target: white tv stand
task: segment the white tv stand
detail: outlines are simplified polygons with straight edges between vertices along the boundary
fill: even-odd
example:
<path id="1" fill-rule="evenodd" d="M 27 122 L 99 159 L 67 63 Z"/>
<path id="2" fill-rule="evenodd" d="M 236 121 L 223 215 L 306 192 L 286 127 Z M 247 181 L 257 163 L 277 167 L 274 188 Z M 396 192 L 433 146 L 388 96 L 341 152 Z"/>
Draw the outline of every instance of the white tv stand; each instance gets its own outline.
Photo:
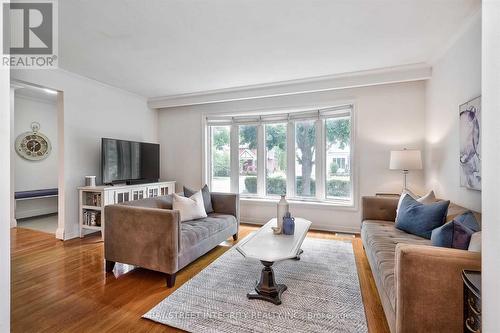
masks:
<path id="1" fill-rule="evenodd" d="M 133 185 L 119 184 L 112 186 L 102 186 L 90 187 L 88 186 L 78 187 L 79 195 L 79 234 L 81 239 L 84 235 L 85 230 L 100 231 L 104 239 L 104 227 L 105 223 L 104 212 L 104 206 L 134 200 L 167 195 L 175 192 L 175 181 L 161 181 L 156 183 L 136 184 Z M 94 223 L 90 224 L 90 218 L 85 218 L 94 215 Z"/>

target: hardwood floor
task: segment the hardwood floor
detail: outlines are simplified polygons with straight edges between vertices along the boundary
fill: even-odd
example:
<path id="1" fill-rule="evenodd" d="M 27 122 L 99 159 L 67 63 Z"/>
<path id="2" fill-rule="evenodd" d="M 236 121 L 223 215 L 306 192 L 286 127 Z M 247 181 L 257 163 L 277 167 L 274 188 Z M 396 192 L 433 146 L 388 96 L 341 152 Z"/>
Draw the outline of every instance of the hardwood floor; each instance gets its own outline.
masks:
<path id="1" fill-rule="evenodd" d="M 228 240 L 224 246 L 219 246 L 178 273 L 175 287 L 170 289 L 165 288 L 165 280 L 162 274 L 117 263 L 114 273 L 104 273 L 103 244 L 98 236 L 90 236 L 83 239 L 76 239 L 64 242 L 54 239 L 53 235 L 21 228 L 16 228 L 11 231 L 12 283 L 11 332 L 104 332 L 108 331 L 123 332 L 178 332 L 180 331 L 139 317 L 155 305 L 229 249 L 233 242 Z M 352 239 L 368 325 L 370 333 L 385 333 L 389 331 L 371 272 L 360 239 Z M 332 233 L 312 231 L 307 236 L 316 238 L 343 239 Z M 247 225 L 242 225 L 239 232 L 240 239 L 259 227 Z"/>

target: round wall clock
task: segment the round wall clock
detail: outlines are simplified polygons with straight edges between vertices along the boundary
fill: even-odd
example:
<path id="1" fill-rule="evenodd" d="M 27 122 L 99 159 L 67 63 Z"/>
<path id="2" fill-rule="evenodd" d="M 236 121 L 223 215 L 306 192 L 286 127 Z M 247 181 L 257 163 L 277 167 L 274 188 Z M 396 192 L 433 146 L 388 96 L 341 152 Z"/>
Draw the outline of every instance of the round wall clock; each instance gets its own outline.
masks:
<path id="1" fill-rule="evenodd" d="M 40 124 L 36 122 L 31 123 L 32 132 L 26 132 L 19 135 L 16 140 L 15 145 L 16 152 L 22 157 L 28 160 L 41 160 L 46 158 L 50 154 L 51 150 L 51 144 L 48 138 L 43 134 L 39 132 Z"/>

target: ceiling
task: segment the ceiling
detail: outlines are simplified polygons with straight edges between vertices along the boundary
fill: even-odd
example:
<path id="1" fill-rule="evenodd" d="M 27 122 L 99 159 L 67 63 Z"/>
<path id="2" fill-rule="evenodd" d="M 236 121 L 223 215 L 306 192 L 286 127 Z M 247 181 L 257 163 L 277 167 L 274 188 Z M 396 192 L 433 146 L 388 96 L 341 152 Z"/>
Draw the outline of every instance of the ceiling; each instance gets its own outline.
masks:
<path id="1" fill-rule="evenodd" d="M 309 1 L 287 0 L 213 0 L 209 1 L 163 0 L 73 0 L 59 2 L 59 66 L 67 70 L 148 97 L 165 96 L 270 83 L 350 72 L 426 62 L 435 55 L 480 7 L 480 0 L 315 0 Z"/>

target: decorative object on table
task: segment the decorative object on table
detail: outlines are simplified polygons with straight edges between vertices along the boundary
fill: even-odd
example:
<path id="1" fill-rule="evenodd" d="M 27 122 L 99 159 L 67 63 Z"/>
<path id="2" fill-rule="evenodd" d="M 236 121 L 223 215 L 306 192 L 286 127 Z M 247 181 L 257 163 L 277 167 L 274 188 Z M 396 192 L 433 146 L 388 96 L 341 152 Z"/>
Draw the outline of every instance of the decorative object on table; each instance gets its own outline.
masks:
<path id="1" fill-rule="evenodd" d="M 292 217 L 289 212 L 287 212 L 284 217 L 283 220 L 283 234 L 288 235 L 292 235 L 294 234 L 295 224 L 295 218 Z"/>
<path id="2" fill-rule="evenodd" d="M 23 133 L 18 136 L 15 143 L 15 149 L 19 156 L 32 161 L 42 160 L 49 156 L 51 149 L 51 145 L 50 141 L 47 136 L 46 136 L 40 132 L 40 124 L 37 122 L 32 122 L 31 127 L 32 131 Z"/>
<path id="3" fill-rule="evenodd" d="M 278 235 L 282 233 L 282 229 L 278 227 L 271 227 L 272 231 L 273 229 L 273 234 Z"/>
<path id="4" fill-rule="evenodd" d="M 257 273 L 263 267 L 259 261 L 246 259 L 237 252 L 234 247 L 226 252 L 195 276 L 186 282 L 142 317 L 190 332 L 207 332 L 214 331 L 214 318 L 217 318 L 217 333 L 248 332 L 295 332 L 299 331 L 323 333 L 332 332 L 368 332 L 356 265 L 351 242 L 335 240 L 305 238 L 302 246 L 304 253 L 300 261 L 292 260 L 283 260 L 274 268 L 278 282 L 288 285 L 289 291 L 285 291 L 282 304 L 277 306 L 269 302 L 249 300 L 246 296 L 247 291 L 255 288 L 255 280 L 249 277 L 258 277 Z M 285 241 L 290 241 L 292 237 L 273 237 Z M 237 320 L 227 314 L 238 313 Z M 198 315 L 206 313 L 212 316 Z"/>
<path id="5" fill-rule="evenodd" d="M 95 187 L 96 185 L 96 176 L 85 176 L 85 186 L 91 187 Z"/>
<path id="6" fill-rule="evenodd" d="M 462 270 L 462 277 L 464 284 L 463 289 L 464 311 L 463 319 L 464 321 L 463 331 L 469 333 L 481 332 L 481 272 L 476 271 Z"/>
<path id="7" fill-rule="evenodd" d="M 476 190 L 481 190 L 481 146 L 480 142 L 481 132 L 481 98 L 480 96 L 459 106 L 459 112 L 460 160 L 460 182 L 461 186 Z"/>
<path id="8" fill-rule="evenodd" d="M 286 199 L 285 195 L 281 195 L 281 198 L 277 205 L 277 228 L 281 230 L 279 231 L 282 232 L 283 228 L 283 218 L 285 214 L 289 212 L 289 204 Z"/>
<path id="9" fill-rule="evenodd" d="M 407 176 L 410 170 L 418 170 L 422 169 L 421 150 L 410 150 L 406 148 L 402 150 L 390 151 L 390 170 L 400 170 L 403 172 L 404 182 L 403 190 L 408 190 L 407 183 Z"/>

